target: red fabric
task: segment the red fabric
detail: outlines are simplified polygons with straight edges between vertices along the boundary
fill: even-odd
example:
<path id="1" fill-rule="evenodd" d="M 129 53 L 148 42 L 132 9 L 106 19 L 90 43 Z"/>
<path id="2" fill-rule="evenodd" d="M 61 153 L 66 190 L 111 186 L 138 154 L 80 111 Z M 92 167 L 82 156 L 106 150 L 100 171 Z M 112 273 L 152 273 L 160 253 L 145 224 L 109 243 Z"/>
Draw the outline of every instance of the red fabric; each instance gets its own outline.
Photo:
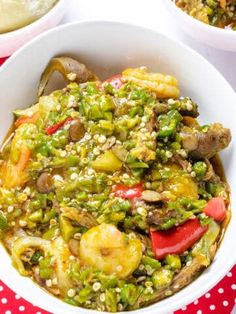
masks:
<path id="1" fill-rule="evenodd" d="M 233 308 L 236 303 L 236 264 L 229 273 L 211 290 L 203 296 L 197 300 L 183 308 L 175 312 L 175 314 L 210 314 L 208 313 L 217 314 L 230 314 Z M 36 307 L 19 296 L 17 295 L 4 284 L 4 283 L 0 281 L 0 314 L 49 314 L 48 312 Z M 7 58 L 0 59 L 0 66 Z"/>

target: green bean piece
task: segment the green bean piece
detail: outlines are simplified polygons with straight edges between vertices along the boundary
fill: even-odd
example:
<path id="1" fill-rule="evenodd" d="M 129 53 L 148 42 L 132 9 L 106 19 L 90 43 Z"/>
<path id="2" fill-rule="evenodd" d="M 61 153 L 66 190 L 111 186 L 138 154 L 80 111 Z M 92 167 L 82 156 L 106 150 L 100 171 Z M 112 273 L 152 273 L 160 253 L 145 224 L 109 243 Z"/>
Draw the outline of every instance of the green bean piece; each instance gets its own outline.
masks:
<path id="1" fill-rule="evenodd" d="M 79 303 L 82 304 L 89 300 L 92 294 L 92 288 L 89 286 L 86 287 L 80 290 L 79 294 L 74 297 L 74 300 Z"/>
<path id="2" fill-rule="evenodd" d="M 121 292 L 120 294 L 122 302 L 127 305 L 134 305 L 138 297 L 138 291 L 137 287 L 133 284 L 126 284 L 121 288 Z"/>
<path id="3" fill-rule="evenodd" d="M 146 265 L 150 266 L 153 269 L 159 269 L 161 267 L 161 263 L 156 259 L 146 256 L 143 256 L 142 261 L 143 264 Z"/>
<path id="4" fill-rule="evenodd" d="M 199 161 L 193 164 L 193 168 L 192 168 L 193 170 L 196 174 L 197 179 L 202 180 L 204 177 L 207 171 L 207 167 L 206 163 L 202 161 Z"/>
<path id="5" fill-rule="evenodd" d="M 0 229 L 4 231 L 8 229 L 9 225 L 8 227 L 8 223 L 6 218 L 0 211 Z"/>
<path id="6" fill-rule="evenodd" d="M 170 137 L 174 135 L 176 131 L 176 129 L 179 123 L 182 119 L 182 115 L 176 110 L 171 110 L 166 114 L 160 115 L 158 118 L 159 130 L 157 136 L 161 138 Z"/>
<path id="7" fill-rule="evenodd" d="M 115 289 L 111 288 L 113 289 L 107 289 L 105 292 L 105 303 L 107 311 L 112 312 L 112 313 L 117 312 L 117 298 L 116 294 Z"/>
<path id="8" fill-rule="evenodd" d="M 40 260 L 39 261 L 39 273 L 41 278 L 46 279 L 50 279 L 53 273 L 53 270 L 51 266 L 51 258 L 48 257 Z"/>
<path id="9" fill-rule="evenodd" d="M 172 254 L 168 254 L 165 259 L 166 264 L 170 266 L 171 269 L 176 270 L 181 269 L 181 260 L 179 256 L 180 255 Z"/>

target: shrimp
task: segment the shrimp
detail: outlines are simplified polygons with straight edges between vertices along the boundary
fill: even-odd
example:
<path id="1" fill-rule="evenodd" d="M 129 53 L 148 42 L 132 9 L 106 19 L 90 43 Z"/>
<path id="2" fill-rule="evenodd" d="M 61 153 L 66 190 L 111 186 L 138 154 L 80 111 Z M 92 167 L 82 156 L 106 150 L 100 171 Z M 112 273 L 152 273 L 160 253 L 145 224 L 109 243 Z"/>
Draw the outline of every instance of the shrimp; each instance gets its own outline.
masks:
<path id="1" fill-rule="evenodd" d="M 113 274 L 120 278 L 124 278 L 131 274 L 138 266 L 142 257 L 142 247 L 140 239 L 129 239 L 125 234 L 121 232 L 113 225 L 104 223 L 100 225 L 92 228 L 82 235 L 80 243 L 80 258 L 82 263 L 102 271 L 107 274 Z"/>

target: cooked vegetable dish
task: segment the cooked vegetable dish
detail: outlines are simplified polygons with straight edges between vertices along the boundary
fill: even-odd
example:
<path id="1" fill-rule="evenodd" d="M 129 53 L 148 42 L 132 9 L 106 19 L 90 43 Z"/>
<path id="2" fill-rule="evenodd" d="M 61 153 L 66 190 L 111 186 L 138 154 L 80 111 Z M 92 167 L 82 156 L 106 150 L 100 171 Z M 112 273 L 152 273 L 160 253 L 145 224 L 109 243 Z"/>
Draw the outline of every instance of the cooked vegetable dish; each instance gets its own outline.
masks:
<path id="1" fill-rule="evenodd" d="M 175 293 L 193 281 L 212 261 L 230 216 L 229 206 L 229 189 L 222 173 L 217 153 L 229 145 L 231 138 L 230 130 L 218 123 L 199 125 L 196 119 L 199 114 L 197 104 L 187 97 L 179 97 L 178 82 L 173 76 L 150 72 L 144 67 L 126 69 L 121 73 L 103 82 L 82 64 L 68 57 L 58 57 L 51 60 L 41 78 L 38 102 L 27 109 L 14 111 L 14 124 L 1 148 L 0 193 L 0 233 L 2 241 L 12 258 L 13 264 L 21 275 L 30 277 L 39 285 L 55 296 L 72 305 L 102 311 L 116 312 L 136 309 L 149 305 Z M 55 71 L 61 72 L 68 84 L 64 89 L 54 91 L 48 96 L 42 96 L 50 76 Z"/>
<path id="2" fill-rule="evenodd" d="M 207 24 L 222 28 L 226 28 L 236 30 L 236 0 L 174 0 L 177 6 L 179 7 L 188 14 L 197 19 Z"/>

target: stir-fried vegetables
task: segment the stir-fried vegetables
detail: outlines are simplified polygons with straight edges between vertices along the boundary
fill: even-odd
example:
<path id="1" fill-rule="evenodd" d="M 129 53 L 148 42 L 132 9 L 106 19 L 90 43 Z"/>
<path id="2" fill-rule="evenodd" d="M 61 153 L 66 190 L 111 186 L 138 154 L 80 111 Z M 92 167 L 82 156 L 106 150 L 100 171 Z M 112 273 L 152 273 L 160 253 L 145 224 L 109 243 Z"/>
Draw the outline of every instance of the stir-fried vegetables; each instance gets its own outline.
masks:
<path id="1" fill-rule="evenodd" d="M 177 0 L 173 0 L 179 8 L 180 8 L 184 11 L 195 18 L 203 22 L 217 27 L 231 29 L 236 31 L 236 5 L 235 0 Z"/>
<path id="2" fill-rule="evenodd" d="M 198 110 L 197 104 L 187 97 L 179 97 L 178 81 L 172 76 L 149 72 L 146 68 L 128 69 L 102 82 L 82 64 L 68 57 L 57 57 L 51 61 L 42 76 L 39 95 L 43 93 L 51 74 L 55 71 L 60 71 L 69 84 L 63 89 L 39 98 L 38 103 L 26 109 L 14 111 L 15 120 L 12 132 L 1 148 L 0 177 L 0 236 L 12 258 L 13 264 L 22 275 L 31 277 L 42 287 L 71 305 L 111 312 L 135 309 L 154 303 L 179 290 L 196 278 L 213 260 L 222 229 L 228 218 L 229 188 L 217 172 L 216 162 L 211 159 L 219 151 L 227 146 L 231 140 L 230 131 L 218 123 L 202 126 L 197 123 Z"/>

